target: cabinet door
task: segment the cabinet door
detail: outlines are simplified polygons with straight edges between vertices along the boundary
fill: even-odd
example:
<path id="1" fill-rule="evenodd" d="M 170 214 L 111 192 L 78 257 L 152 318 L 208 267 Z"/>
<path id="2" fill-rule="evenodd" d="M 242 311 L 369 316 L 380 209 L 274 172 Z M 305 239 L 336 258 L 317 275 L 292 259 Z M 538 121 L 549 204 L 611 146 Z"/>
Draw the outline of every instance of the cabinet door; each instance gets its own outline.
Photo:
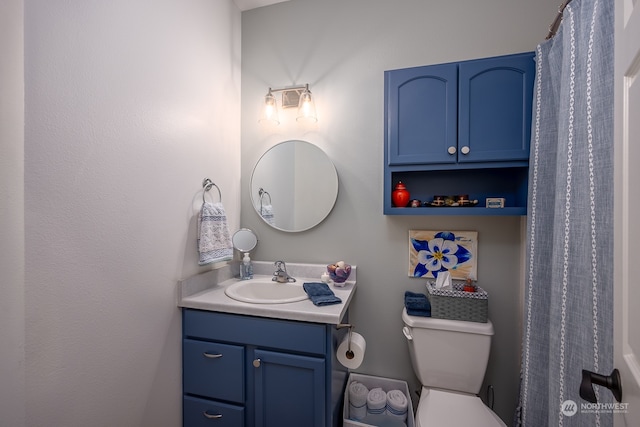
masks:
<path id="1" fill-rule="evenodd" d="M 443 64 L 389 71 L 385 72 L 385 134 L 387 151 L 385 154 L 388 165 L 430 164 L 437 163 L 452 163 L 456 161 L 457 119 L 457 64 Z"/>
<path id="2" fill-rule="evenodd" d="M 535 69 L 533 57 L 533 53 L 520 54 L 463 62 L 459 64 L 459 115 L 458 162 L 473 162 L 527 160 L 529 156 L 532 98 Z"/>
<path id="3" fill-rule="evenodd" d="M 253 363 L 255 375 L 255 427 L 326 427 L 325 410 L 326 401 L 325 362 L 323 358 L 312 357 L 282 353 L 263 350 L 255 350 Z"/>

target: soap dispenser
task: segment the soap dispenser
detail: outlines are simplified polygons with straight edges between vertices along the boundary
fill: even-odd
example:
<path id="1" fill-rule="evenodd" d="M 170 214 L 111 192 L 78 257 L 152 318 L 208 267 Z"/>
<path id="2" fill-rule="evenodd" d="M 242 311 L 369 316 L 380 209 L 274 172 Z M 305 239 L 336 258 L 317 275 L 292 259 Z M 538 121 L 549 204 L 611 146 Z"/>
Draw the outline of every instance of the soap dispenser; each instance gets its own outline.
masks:
<path id="1" fill-rule="evenodd" d="M 240 278 L 243 280 L 248 280 L 253 278 L 253 269 L 250 257 L 248 252 L 245 252 L 244 255 L 242 262 L 240 266 Z"/>

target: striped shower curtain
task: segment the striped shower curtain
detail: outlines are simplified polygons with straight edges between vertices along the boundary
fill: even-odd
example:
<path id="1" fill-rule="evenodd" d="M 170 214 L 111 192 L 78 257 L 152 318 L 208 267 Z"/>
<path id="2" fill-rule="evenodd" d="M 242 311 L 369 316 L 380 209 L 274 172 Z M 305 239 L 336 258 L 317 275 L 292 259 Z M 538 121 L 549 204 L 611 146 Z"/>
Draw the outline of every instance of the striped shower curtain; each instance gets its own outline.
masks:
<path id="1" fill-rule="evenodd" d="M 561 27 L 554 38 L 538 46 L 536 57 L 536 82 L 534 92 L 528 208 L 527 266 L 525 273 L 525 298 L 520 400 L 514 424 L 530 427 L 559 426 L 612 426 L 612 414 L 588 405 L 579 396 L 582 369 L 608 375 L 613 369 L 613 43 L 613 0 L 574 0 L 565 8 Z M 612 402 L 612 393 L 602 388 L 596 391 L 600 403 Z"/>

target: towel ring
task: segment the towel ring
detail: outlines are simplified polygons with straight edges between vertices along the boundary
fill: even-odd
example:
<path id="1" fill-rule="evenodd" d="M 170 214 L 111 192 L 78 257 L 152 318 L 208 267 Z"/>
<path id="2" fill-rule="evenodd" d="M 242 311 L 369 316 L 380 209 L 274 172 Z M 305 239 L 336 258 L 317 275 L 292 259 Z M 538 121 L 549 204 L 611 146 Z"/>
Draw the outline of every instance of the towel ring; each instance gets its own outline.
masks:
<path id="1" fill-rule="evenodd" d="M 262 188 L 261 187 L 258 191 L 261 200 L 261 202 L 264 195 L 265 195 L 269 197 L 269 204 L 271 204 L 271 197 L 269 193 Z"/>
<path id="2" fill-rule="evenodd" d="M 205 178 L 202 183 L 203 191 L 202 198 L 203 196 L 203 203 L 205 203 L 206 202 L 205 197 L 205 193 L 209 191 L 212 187 L 215 187 L 218 191 L 220 203 L 222 201 L 221 192 L 219 187 L 208 178 Z"/>
<path id="3" fill-rule="evenodd" d="M 269 205 L 273 204 L 272 203 L 270 194 L 262 188 L 259 188 L 258 192 L 260 200 L 260 215 L 262 216 L 264 215 L 263 204 L 263 199 L 264 195 L 267 195 L 269 198 Z"/>

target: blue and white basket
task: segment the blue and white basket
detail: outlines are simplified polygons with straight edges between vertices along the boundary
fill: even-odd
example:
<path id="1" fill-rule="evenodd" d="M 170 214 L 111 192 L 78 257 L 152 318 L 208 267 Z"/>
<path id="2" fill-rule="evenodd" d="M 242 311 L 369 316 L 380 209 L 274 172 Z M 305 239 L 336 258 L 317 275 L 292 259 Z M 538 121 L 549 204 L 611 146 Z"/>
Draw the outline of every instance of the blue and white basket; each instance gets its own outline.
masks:
<path id="1" fill-rule="evenodd" d="M 428 282 L 426 286 L 428 292 L 427 293 L 431 306 L 431 317 L 436 318 L 452 320 L 459 320 L 486 323 L 488 318 L 488 293 L 478 286 L 476 292 L 466 292 L 463 290 L 464 284 L 456 282 L 452 283 L 452 288 L 444 288 L 436 289 L 434 282 Z"/>

